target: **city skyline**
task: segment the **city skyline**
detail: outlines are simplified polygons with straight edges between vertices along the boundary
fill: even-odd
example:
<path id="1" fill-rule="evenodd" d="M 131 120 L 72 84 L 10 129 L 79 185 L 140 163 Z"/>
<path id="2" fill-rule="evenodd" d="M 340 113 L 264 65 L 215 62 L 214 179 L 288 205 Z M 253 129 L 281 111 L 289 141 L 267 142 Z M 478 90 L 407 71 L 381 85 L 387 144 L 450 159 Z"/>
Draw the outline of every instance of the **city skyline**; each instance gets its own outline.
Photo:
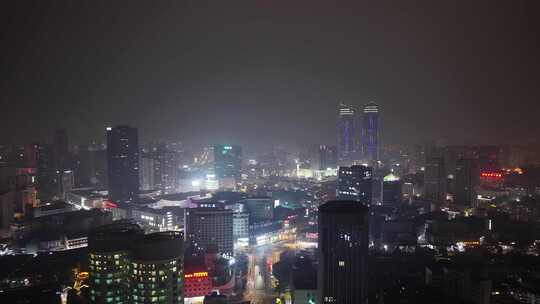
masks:
<path id="1" fill-rule="evenodd" d="M 499 304 L 540 303 L 540 126 L 540 39 L 540 2 L 492 0 L 459 1 L 195 0 L 37 1 L 9 0 L 0 2 L 1 73 L 0 142 L 0 303 L 93 304 L 320 304 L 414 303 L 419 304 Z"/>

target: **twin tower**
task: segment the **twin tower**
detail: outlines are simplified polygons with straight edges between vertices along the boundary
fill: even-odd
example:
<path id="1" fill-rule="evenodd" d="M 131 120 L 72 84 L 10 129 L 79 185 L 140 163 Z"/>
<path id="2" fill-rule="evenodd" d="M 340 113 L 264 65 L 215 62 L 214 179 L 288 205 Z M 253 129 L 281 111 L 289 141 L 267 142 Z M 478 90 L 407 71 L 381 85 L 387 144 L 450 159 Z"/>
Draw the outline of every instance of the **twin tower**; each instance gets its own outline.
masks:
<path id="1" fill-rule="evenodd" d="M 338 133 L 338 157 L 341 163 L 345 163 L 358 162 L 370 164 L 379 160 L 379 137 L 380 133 L 379 112 L 379 107 L 375 102 L 371 102 L 363 106 L 360 114 L 355 107 L 341 103 L 339 106 Z"/>

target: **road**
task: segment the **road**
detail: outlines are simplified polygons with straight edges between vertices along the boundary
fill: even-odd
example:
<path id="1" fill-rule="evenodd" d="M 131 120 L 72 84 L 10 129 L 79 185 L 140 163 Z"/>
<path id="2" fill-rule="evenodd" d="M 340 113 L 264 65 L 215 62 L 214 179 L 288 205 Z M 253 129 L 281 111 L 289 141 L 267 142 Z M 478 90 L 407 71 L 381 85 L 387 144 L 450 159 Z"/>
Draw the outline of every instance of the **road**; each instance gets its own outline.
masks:
<path id="1" fill-rule="evenodd" d="M 253 304 L 266 304 L 275 303 L 275 299 L 279 296 L 275 291 L 275 286 L 273 286 L 272 269 L 272 265 L 279 261 L 279 256 L 285 249 L 285 243 L 281 242 L 272 244 L 260 246 L 255 246 L 249 249 L 247 253 L 249 260 L 246 290 L 244 294 L 244 300 L 249 301 Z"/>

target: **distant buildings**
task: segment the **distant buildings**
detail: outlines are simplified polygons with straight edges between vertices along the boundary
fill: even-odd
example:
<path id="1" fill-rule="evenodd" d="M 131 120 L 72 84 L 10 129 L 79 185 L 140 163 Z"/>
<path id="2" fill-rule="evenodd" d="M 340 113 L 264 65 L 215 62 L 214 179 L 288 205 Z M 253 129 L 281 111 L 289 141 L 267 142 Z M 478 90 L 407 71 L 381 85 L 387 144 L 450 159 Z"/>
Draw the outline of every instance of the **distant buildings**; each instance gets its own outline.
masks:
<path id="1" fill-rule="evenodd" d="M 454 201 L 457 205 L 465 207 L 474 207 L 475 203 L 477 199 L 477 190 L 478 192 L 480 174 L 477 160 L 473 159 L 461 159 L 457 161 L 455 179 L 455 190 Z"/>
<path id="2" fill-rule="evenodd" d="M 372 202 L 372 191 L 373 187 L 372 176 L 372 168 L 358 165 L 356 165 L 349 167 L 339 167 L 338 172 L 338 184 L 337 195 L 338 199 L 355 201 L 360 202 L 365 205 L 370 205 Z"/>
<path id="3" fill-rule="evenodd" d="M 337 152 L 335 146 L 322 145 L 318 145 L 311 151 L 311 169 L 314 171 L 324 171 L 330 168 L 336 169 L 337 165 Z"/>
<path id="4" fill-rule="evenodd" d="M 379 160 L 379 135 L 380 131 L 379 118 L 379 109 L 377 103 L 371 102 L 363 106 L 362 117 L 362 133 L 360 138 L 361 146 L 362 160 L 367 163 L 370 164 Z"/>
<path id="5" fill-rule="evenodd" d="M 318 294 L 317 303 L 362 304 L 367 303 L 368 291 L 367 286 L 368 226 L 368 208 L 354 201 L 331 201 L 319 206 L 318 229 L 318 250 L 319 254 L 318 273 Z"/>
<path id="6" fill-rule="evenodd" d="M 89 238 L 89 267 L 90 303 L 183 303 L 183 238 L 181 233 L 175 232 L 164 232 L 144 235 L 141 229 L 136 225 L 123 222 L 99 228 Z"/>
<path id="7" fill-rule="evenodd" d="M 107 128 L 107 149 L 108 171 L 109 196 L 113 201 L 124 202 L 131 202 L 137 199 L 139 188 L 139 158 L 138 135 L 137 129 L 127 126 L 119 126 L 112 128 Z"/>
<path id="8" fill-rule="evenodd" d="M 242 161 L 242 150 L 240 146 L 234 145 L 214 145 L 214 163 L 215 173 L 219 182 L 221 188 L 231 189 L 235 189 L 236 183 L 240 181 L 240 177 Z"/>
<path id="9" fill-rule="evenodd" d="M 435 203 L 442 203 L 446 200 L 447 186 L 447 178 L 444 160 L 444 158 L 440 157 L 430 157 L 426 159 L 424 175 L 424 198 Z"/>
<path id="10" fill-rule="evenodd" d="M 356 109 L 351 106 L 342 103 L 339 105 L 338 116 L 338 157 L 341 164 L 349 164 L 356 158 L 358 150 L 359 138 L 358 120 L 356 110 Z"/>
<path id="11" fill-rule="evenodd" d="M 150 157 L 146 156 L 141 156 L 140 161 L 140 187 L 142 191 L 148 191 L 156 189 L 155 175 L 154 173 L 156 164 L 154 159 Z"/>
<path id="12" fill-rule="evenodd" d="M 188 241 L 198 249 L 202 250 L 206 250 L 212 247 L 217 247 L 218 253 L 225 255 L 232 256 L 234 244 L 233 239 L 233 210 L 216 208 L 194 208 L 185 210 L 185 230 L 186 240 Z"/>
<path id="13" fill-rule="evenodd" d="M 382 191 L 383 195 L 382 200 L 383 205 L 393 206 L 397 206 L 401 203 L 402 197 L 402 184 L 399 178 L 393 174 L 389 174 L 383 178 Z"/>

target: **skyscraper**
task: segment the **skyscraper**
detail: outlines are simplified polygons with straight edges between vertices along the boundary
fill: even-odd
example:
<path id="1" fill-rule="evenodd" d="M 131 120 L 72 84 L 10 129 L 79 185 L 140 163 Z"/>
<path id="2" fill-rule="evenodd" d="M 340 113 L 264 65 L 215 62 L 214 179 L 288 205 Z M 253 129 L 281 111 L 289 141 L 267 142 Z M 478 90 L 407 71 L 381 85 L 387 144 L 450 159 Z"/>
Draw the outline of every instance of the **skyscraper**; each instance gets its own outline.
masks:
<path id="1" fill-rule="evenodd" d="M 424 175 L 424 196 L 426 199 L 436 203 L 441 203 L 446 200 L 447 184 L 447 179 L 444 158 L 440 157 L 428 157 L 426 160 Z"/>
<path id="2" fill-rule="evenodd" d="M 214 160 L 215 172 L 221 187 L 224 188 L 234 188 L 235 185 L 240 179 L 242 156 L 242 151 L 240 146 L 234 145 L 214 145 Z"/>
<path id="3" fill-rule="evenodd" d="M 478 163 L 477 159 L 459 159 L 456 166 L 455 185 L 455 193 L 454 200 L 457 205 L 465 207 L 473 207 L 476 201 L 480 175 Z"/>
<path id="4" fill-rule="evenodd" d="M 380 131 L 379 127 L 379 109 L 377 103 L 371 102 L 363 106 L 362 119 L 362 125 L 361 146 L 362 158 L 365 162 L 370 163 L 374 162 L 379 160 L 379 135 Z"/>
<path id="5" fill-rule="evenodd" d="M 362 304 L 367 303 L 367 266 L 368 244 L 368 208 L 353 201 L 331 201 L 319 206 L 318 229 L 318 250 L 319 254 L 318 275 L 318 298 L 317 303 Z"/>
<path id="6" fill-rule="evenodd" d="M 323 171 L 328 169 L 326 168 L 336 168 L 337 164 L 337 155 L 335 146 L 321 145 L 316 145 L 311 152 L 311 169 L 315 171 Z"/>
<path id="7" fill-rule="evenodd" d="M 373 184 L 372 179 L 372 168 L 358 165 L 355 165 L 350 167 L 339 167 L 338 172 L 338 184 L 337 195 L 338 199 L 349 200 L 359 202 L 366 205 L 370 205 L 372 201 Z"/>
<path id="8" fill-rule="evenodd" d="M 338 115 L 339 115 L 338 122 L 338 157 L 341 164 L 349 164 L 357 157 L 359 135 L 358 130 L 358 126 L 356 110 L 351 106 L 340 103 Z"/>
<path id="9" fill-rule="evenodd" d="M 108 171 L 109 196 L 113 201 L 126 202 L 134 201 L 137 197 L 139 189 L 139 160 L 138 133 L 137 129 L 127 126 L 119 126 L 112 128 L 107 128 L 107 149 Z"/>

